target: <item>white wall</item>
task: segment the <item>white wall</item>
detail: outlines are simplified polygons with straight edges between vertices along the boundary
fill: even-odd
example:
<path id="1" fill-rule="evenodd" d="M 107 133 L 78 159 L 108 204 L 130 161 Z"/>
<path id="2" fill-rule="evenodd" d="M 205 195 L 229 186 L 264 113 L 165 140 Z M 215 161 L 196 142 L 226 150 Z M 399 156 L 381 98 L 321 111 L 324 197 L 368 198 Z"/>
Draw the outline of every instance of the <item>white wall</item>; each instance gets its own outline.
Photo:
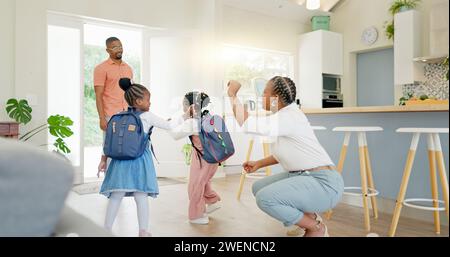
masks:
<path id="1" fill-rule="evenodd" d="M 344 75 L 342 81 L 345 106 L 356 106 L 357 100 L 356 85 L 357 87 L 356 76 L 356 53 L 391 47 L 393 46 L 393 40 L 388 40 L 384 32 L 384 27 L 385 21 L 390 21 L 392 18 L 388 11 L 392 0 L 348 0 L 332 15 L 331 30 L 337 32 L 342 33 L 344 37 Z M 423 44 L 422 55 L 426 56 L 430 54 L 429 47 L 429 34 L 430 14 L 431 6 L 436 2 L 446 2 L 448 8 L 448 0 L 422 0 L 418 10 L 422 12 L 423 22 Z M 367 46 L 362 43 L 360 39 L 364 29 L 371 26 L 376 26 L 379 32 L 379 39 L 373 46 Z"/>
<path id="2" fill-rule="evenodd" d="M 14 96 L 14 65 L 15 51 L 14 53 L 15 45 L 15 34 L 14 30 L 15 24 L 15 0 L 2 0 L 0 3 L 0 45 L 2 60 L 0 63 L 0 121 L 10 120 L 7 116 L 5 109 L 6 100 Z"/>
<path id="3" fill-rule="evenodd" d="M 299 35 L 310 31 L 310 26 L 305 24 L 289 20 L 285 20 L 257 13 L 250 12 L 227 6 L 223 6 L 222 42 L 228 44 L 239 45 L 249 47 L 273 50 L 292 53 L 294 56 L 294 72 L 295 80 L 298 81 L 298 40 Z"/>

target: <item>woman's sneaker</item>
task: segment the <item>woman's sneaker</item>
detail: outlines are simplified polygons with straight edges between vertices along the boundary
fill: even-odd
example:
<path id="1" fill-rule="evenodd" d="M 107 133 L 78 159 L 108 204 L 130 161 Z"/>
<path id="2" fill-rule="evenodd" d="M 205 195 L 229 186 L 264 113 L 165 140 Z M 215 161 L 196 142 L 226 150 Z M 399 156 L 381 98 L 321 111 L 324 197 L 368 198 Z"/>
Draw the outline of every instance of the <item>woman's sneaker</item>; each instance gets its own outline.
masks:
<path id="1" fill-rule="evenodd" d="M 212 204 L 208 204 L 206 207 L 206 213 L 208 214 L 213 212 L 221 208 L 221 207 L 217 201 L 216 203 Z"/>
<path id="2" fill-rule="evenodd" d="M 286 232 L 287 236 L 303 236 L 305 234 L 305 230 L 295 225 L 290 227 L 292 228 L 290 229 Z"/>
<path id="3" fill-rule="evenodd" d="M 307 230 L 304 236 L 305 237 L 330 237 L 327 226 L 323 223 L 319 221 L 318 222 L 316 225 L 316 230 L 312 231 Z"/>
<path id="4" fill-rule="evenodd" d="M 293 228 L 291 229 L 290 229 L 286 232 L 287 236 L 303 236 L 305 234 L 305 230 L 304 229 L 299 227 L 295 225 L 291 227 Z M 321 216 L 317 213 L 313 213 L 315 214 L 315 220 L 319 222 L 323 222 L 323 220 Z"/>
<path id="5" fill-rule="evenodd" d="M 317 213 L 314 213 L 316 217 L 315 218 L 316 221 L 323 222 L 323 218 Z"/>
<path id="6" fill-rule="evenodd" d="M 209 222 L 209 218 L 208 216 L 204 216 L 202 217 L 197 219 L 191 220 L 188 221 L 192 224 L 205 225 L 207 225 Z"/>

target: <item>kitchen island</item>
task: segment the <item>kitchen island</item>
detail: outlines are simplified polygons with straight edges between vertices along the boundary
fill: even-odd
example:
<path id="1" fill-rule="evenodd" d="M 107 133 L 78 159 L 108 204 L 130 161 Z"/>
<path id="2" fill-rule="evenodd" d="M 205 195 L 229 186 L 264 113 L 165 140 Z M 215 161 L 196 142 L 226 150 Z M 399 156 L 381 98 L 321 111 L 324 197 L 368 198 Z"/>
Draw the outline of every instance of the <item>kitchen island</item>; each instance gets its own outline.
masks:
<path id="1" fill-rule="evenodd" d="M 367 136 L 375 184 L 380 193 L 380 197 L 387 200 L 381 202 L 379 211 L 392 212 L 399 189 L 408 152 L 411 142 L 412 134 L 396 133 L 397 129 L 401 127 L 425 127 L 448 128 L 449 124 L 449 105 L 415 105 L 412 106 L 353 107 L 324 109 L 302 109 L 313 126 L 325 126 L 327 131 L 316 131 L 316 135 L 333 160 L 337 164 L 345 133 L 332 132 L 333 127 L 344 126 L 379 126 L 383 128 L 384 132 L 369 132 Z M 426 136 L 422 135 L 419 143 L 407 193 L 407 197 L 422 198 L 430 198 L 431 194 L 429 174 L 429 167 Z M 357 136 L 352 134 L 344 167 L 343 174 L 346 186 L 360 186 L 360 181 Z M 440 134 L 447 174 L 449 169 L 449 141 L 448 134 Z M 422 216 L 432 218 L 432 213 L 421 211 Z M 362 202 L 360 198 L 352 197 L 355 202 Z M 407 215 L 410 208 L 404 208 Z M 447 223 L 446 218 L 441 221 Z"/>

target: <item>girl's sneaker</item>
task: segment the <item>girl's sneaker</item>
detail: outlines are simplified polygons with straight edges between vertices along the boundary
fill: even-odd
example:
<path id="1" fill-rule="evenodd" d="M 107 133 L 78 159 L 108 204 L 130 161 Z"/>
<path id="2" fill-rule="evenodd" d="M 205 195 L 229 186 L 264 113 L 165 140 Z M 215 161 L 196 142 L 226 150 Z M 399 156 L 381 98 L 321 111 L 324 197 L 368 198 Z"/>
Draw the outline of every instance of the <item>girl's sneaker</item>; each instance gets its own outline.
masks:
<path id="1" fill-rule="evenodd" d="M 140 230 L 139 233 L 139 237 L 152 237 L 152 234 L 149 232 L 145 230 Z"/>
<path id="2" fill-rule="evenodd" d="M 208 214 L 213 212 L 219 209 L 220 207 L 221 209 L 221 207 L 217 201 L 216 203 L 212 204 L 208 204 L 206 207 L 206 213 Z"/>
<path id="3" fill-rule="evenodd" d="M 192 224 L 205 225 L 207 225 L 209 222 L 209 218 L 208 216 L 204 216 L 202 217 L 197 219 L 191 220 L 188 221 Z"/>

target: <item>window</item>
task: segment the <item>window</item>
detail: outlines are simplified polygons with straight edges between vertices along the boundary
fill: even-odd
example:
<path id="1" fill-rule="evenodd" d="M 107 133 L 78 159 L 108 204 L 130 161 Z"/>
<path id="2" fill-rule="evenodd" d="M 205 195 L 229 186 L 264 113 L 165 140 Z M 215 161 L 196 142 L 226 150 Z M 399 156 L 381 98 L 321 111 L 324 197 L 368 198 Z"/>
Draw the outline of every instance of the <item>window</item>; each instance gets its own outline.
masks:
<path id="1" fill-rule="evenodd" d="M 225 45 L 223 48 L 223 55 L 225 74 L 225 81 L 228 81 L 232 79 L 239 81 L 242 85 L 241 93 L 250 95 L 254 95 L 256 92 L 252 82 L 255 78 L 263 78 L 268 80 L 275 76 L 285 76 L 293 78 L 293 55 L 289 53 L 279 52 L 260 49 L 256 49 Z"/>

